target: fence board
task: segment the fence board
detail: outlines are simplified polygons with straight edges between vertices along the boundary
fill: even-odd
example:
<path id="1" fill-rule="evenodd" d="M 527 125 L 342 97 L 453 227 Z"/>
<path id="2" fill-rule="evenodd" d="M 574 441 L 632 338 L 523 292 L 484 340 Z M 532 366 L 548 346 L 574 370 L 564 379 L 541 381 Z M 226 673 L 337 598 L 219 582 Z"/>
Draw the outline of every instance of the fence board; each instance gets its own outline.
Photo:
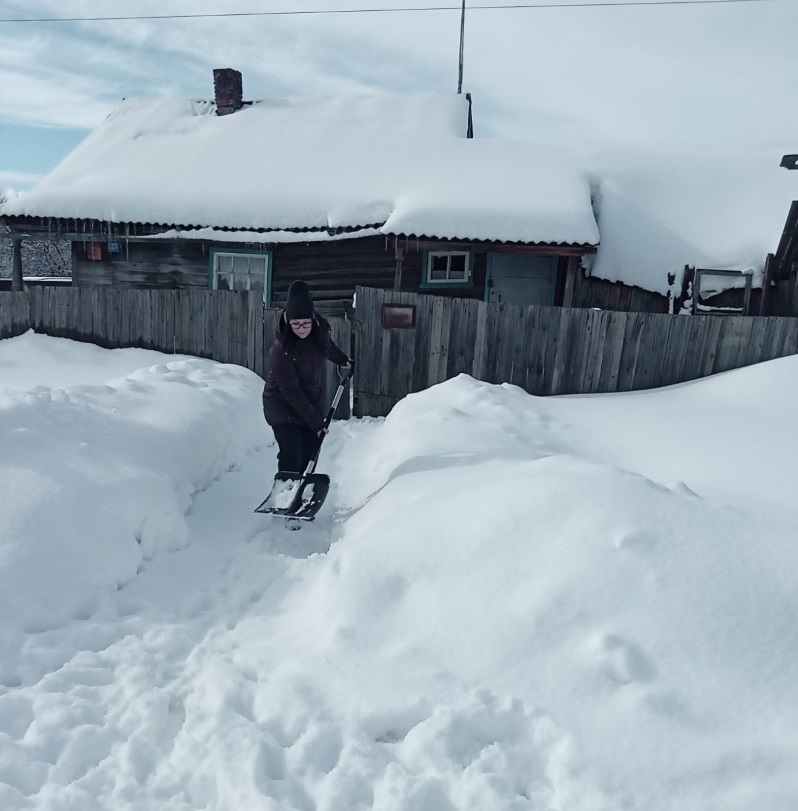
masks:
<path id="1" fill-rule="evenodd" d="M 351 321 L 341 317 L 330 317 L 331 337 L 335 344 L 344 352 L 348 354 L 350 350 L 351 336 Z M 324 400 L 326 404 L 330 403 L 339 384 L 339 379 L 336 367 L 330 363 L 326 363 L 324 369 L 325 378 L 324 385 Z M 336 419 L 346 419 L 351 415 L 349 396 L 344 396 L 340 402 L 335 415 Z"/>
<path id="2" fill-rule="evenodd" d="M 609 392 L 617 390 L 617 386 L 626 327 L 629 318 L 626 313 L 613 311 L 608 314 L 608 322 L 604 342 L 604 356 L 597 391 L 602 392 Z"/>
<path id="3" fill-rule="evenodd" d="M 519 384 L 530 393 L 537 394 L 543 392 L 543 380 L 545 365 L 546 336 L 547 332 L 550 308 L 529 305 L 526 309 L 526 327 L 525 332 L 526 356 L 524 367 L 523 382 Z"/>
<path id="4" fill-rule="evenodd" d="M 663 358 L 663 347 L 667 346 L 672 316 L 656 314 L 649 319 L 645 318 L 641 319 L 643 325 L 633 380 L 633 390 L 639 390 L 656 387 L 660 376 Z"/>
<path id="5" fill-rule="evenodd" d="M 586 334 L 582 360 L 582 378 L 581 391 L 593 393 L 600 390 L 601 372 L 604 360 L 604 351 L 611 313 L 607 311 L 590 310 L 587 314 Z"/>
<path id="6" fill-rule="evenodd" d="M 512 332 L 515 327 L 513 316 L 518 309 L 514 306 L 502 302 L 496 316 L 492 322 L 493 335 L 492 346 L 494 355 L 492 363 L 494 382 L 501 383 L 509 382 L 511 374 L 512 362 Z"/>
<path id="7" fill-rule="evenodd" d="M 561 324 L 565 310 L 564 308 L 550 308 L 546 332 L 547 339 L 544 351 L 544 363 L 542 387 L 539 393 L 544 394 L 554 393 L 554 377 Z"/>
<path id="8" fill-rule="evenodd" d="M 721 338 L 721 331 L 723 323 L 723 318 L 716 316 L 704 316 L 706 327 L 703 337 L 703 343 L 701 347 L 701 362 L 699 366 L 697 377 L 701 377 L 706 376 L 712 373 Z"/>
<path id="9" fill-rule="evenodd" d="M 488 343 L 487 350 L 487 370 L 491 382 L 505 382 L 501 379 L 498 369 L 501 357 L 499 336 L 505 324 L 505 316 L 507 305 L 501 302 L 493 304 L 487 308 L 486 339 Z"/>
<path id="10" fill-rule="evenodd" d="M 376 390 L 379 371 L 376 367 L 375 358 L 378 354 L 378 347 L 381 355 L 381 340 L 378 320 L 381 316 L 381 303 L 376 290 L 367 288 L 358 288 L 356 296 L 356 332 L 355 336 L 356 366 L 355 396 L 357 400 L 358 414 L 370 414 L 377 415 L 372 397 Z M 366 316 L 370 313 L 371 317 L 363 317 L 361 313 Z"/>
<path id="11" fill-rule="evenodd" d="M 783 346 L 784 354 L 794 354 L 798 353 L 798 319 L 795 318 L 787 319 L 785 342 Z"/>
<path id="12" fill-rule="evenodd" d="M 511 381 L 513 370 L 513 351 L 514 335 L 519 330 L 518 315 L 522 311 L 520 307 L 508 304 L 501 304 L 500 317 L 493 321 L 494 335 L 493 343 L 495 348 L 494 373 L 495 382 L 503 383 Z"/>
<path id="13" fill-rule="evenodd" d="M 445 366 L 442 361 L 444 337 L 448 340 L 448 331 L 444 331 L 444 317 L 446 301 L 440 297 L 434 297 L 432 305 L 432 310 L 429 328 L 429 363 L 427 381 L 427 386 L 435 385 L 443 380 L 443 370 Z"/>
<path id="14" fill-rule="evenodd" d="M 676 357 L 671 360 L 667 367 L 673 372 L 667 379 L 667 385 L 693 379 L 699 376 L 698 366 L 700 362 L 700 349 L 706 327 L 706 319 L 683 316 L 674 316 L 677 320 L 674 324 L 669 342 L 669 347 L 666 351 L 676 353 Z"/>
<path id="15" fill-rule="evenodd" d="M 635 372 L 643 329 L 644 321 L 640 313 L 630 312 L 627 316 L 624 342 L 621 353 L 617 381 L 617 391 L 629 391 L 634 389 Z"/>
<path id="16" fill-rule="evenodd" d="M 415 338 L 414 329 L 398 329 L 394 331 L 393 349 L 397 357 L 391 359 L 392 367 L 393 381 L 391 389 L 393 396 L 400 398 L 406 393 L 412 391 L 412 382 L 414 374 L 415 352 L 414 353 Z M 403 305 L 412 304 L 408 293 L 397 292 L 392 297 L 395 302 Z"/>
<path id="17" fill-rule="evenodd" d="M 659 377 L 659 385 L 669 385 L 679 380 L 681 372 L 681 366 L 686 348 L 689 344 L 691 318 L 686 316 L 668 315 L 669 327 L 667 341 L 664 352 L 662 356 Z"/>
<path id="18" fill-rule="evenodd" d="M 31 328 L 31 317 L 28 293 L 20 292 L 2 292 L 0 296 L 0 339 L 14 337 L 22 334 Z"/>
<path id="19" fill-rule="evenodd" d="M 79 338 L 81 340 L 90 340 L 96 343 L 100 339 L 101 333 L 98 323 L 102 317 L 102 308 L 100 302 L 100 293 L 99 288 L 88 287 L 81 289 L 82 303 L 84 310 L 80 328 L 81 332 Z"/>
<path id="20" fill-rule="evenodd" d="M 732 364 L 731 368 L 739 368 L 748 365 L 748 357 L 752 350 L 752 346 L 754 335 L 755 319 L 750 316 L 739 316 L 735 319 L 738 321 L 738 328 L 737 333 L 739 337 L 739 342 L 732 357 Z"/>
<path id="21" fill-rule="evenodd" d="M 766 317 L 757 317 L 751 320 L 755 322 L 750 346 L 746 361 L 747 365 L 760 362 L 766 359 L 765 355 L 771 343 L 775 325 L 775 319 L 771 319 Z"/>
<path id="22" fill-rule="evenodd" d="M 416 311 L 417 323 L 413 345 L 414 356 L 413 376 L 411 391 L 420 391 L 426 388 L 429 374 L 430 362 L 430 342 L 431 336 L 430 332 L 433 314 L 433 297 L 425 297 L 418 302 Z"/>
<path id="23" fill-rule="evenodd" d="M 263 344 L 262 326 L 263 324 L 263 305 L 254 297 L 250 297 L 248 301 L 247 324 L 247 330 L 249 338 L 247 349 L 247 359 L 246 366 L 259 374 L 263 364 L 258 361 L 262 360 Z M 258 357 L 258 348 L 260 348 L 260 359 Z"/>
<path id="24" fill-rule="evenodd" d="M 568 356 L 566 351 L 568 340 L 568 327 L 571 320 L 570 314 L 577 311 L 570 308 L 563 308 L 558 314 L 556 329 L 551 335 L 551 355 L 546 355 L 551 374 L 547 381 L 547 390 L 554 394 L 562 393 L 564 389 L 563 379 L 567 369 Z"/>
<path id="25" fill-rule="evenodd" d="M 508 326 L 510 330 L 510 339 L 507 344 L 510 364 L 506 382 L 523 387 L 526 377 L 526 361 L 529 323 L 527 317 L 527 307 L 513 306 L 510 312 L 510 322 Z"/>
<path id="26" fill-rule="evenodd" d="M 394 393 L 391 388 L 392 378 L 391 352 L 394 334 L 394 330 L 382 328 L 382 323 L 374 327 L 380 331 L 380 342 L 381 348 L 378 366 L 374 371 L 376 384 L 374 390 L 384 396 L 392 397 Z"/>
<path id="27" fill-rule="evenodd" d="M 487 349 L 488 345 L 487 334 L 487 326 L 488 302 L 478 302 L 477 308 L 475 330 L 475 339 L 474 358 L 472 366 L 472 376 L 477 379 L 484 379 L 487 374 Z"/>
<path id="28" fill-rule="evenodd" d="M 582 350 L 585 337 L 587 314 L 590 311 L 563 307 L 559 330 L 552 389 L 552 394 L 565 394 L 573 391 L 573 380 L 581 378 L 582 372 Z"/>
<path id="29" fill-rule="evenodd" d="M 740 316 L 722 317 L 719 343 L 712 371 L 716 374 L 733 368 L 741 340 L 740 327 Z"/>
<path id="30" fill-rule="evenodd" d="M 471 374 L 475 355 L 476 322 L 477 302 L 465 298 L 454 300 L 452 310 L 448 359 L 446 377 L 451 378 L 463 373 Z"/>

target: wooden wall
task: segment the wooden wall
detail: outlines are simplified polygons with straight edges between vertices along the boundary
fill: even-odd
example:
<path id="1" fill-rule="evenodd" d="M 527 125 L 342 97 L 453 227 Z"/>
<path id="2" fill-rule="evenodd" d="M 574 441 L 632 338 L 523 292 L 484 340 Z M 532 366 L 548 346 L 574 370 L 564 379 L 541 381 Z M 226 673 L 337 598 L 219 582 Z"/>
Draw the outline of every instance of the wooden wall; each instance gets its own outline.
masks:
<path id="1" fill-rule="evenodd" d="M 577 275 L 571 306 L 625 312 L 637 312 L 668 313 L 669 304 L 667 296 L 640 288 L 591 276 L 587 276 L 580 270 Z"/>
<path id="2" fill-rule="evenodd" d="M 376 287 L 389 287 L 393 285 L 395 263 L 393 249 L 383 236 L 370 237 L 320 242 L 278 244 L 272 247 L 273 265 L 272 306 L 283 307 L 289 286 L 296 279 L 303 279 L 310 285 L 318 309 L 323 313 L 350 312 L 356 285 L 364 283 Z"/>
<path id="3" fill-rule="evenodd" d="M 128 289 L 208 289 L 211 250 L 227 248 L 255 253 L 270 251 L 272 256 L 271 306 L 283 306 L 288 288 L 294 279 L 303 278 L 311 285 L 320 311 L 326 313 L 351 312 L 355 287 L 359 284 L 393 290 L 397 263 L 395 248 L 398 243 L 403 249 L 401 289 L 418 292 L 422 282 L 424 253 L 427 243 L 413 239 L 396 240 L 392 237 L 375 236 L 327 241 L 281 243 L 268 246 L 239 243 L 215 243 L 187 240 L 119 241 L 120 253 L 109 253 L 107 243 L 72 242 L 73 283 L 79 287 L 110 286 Z M 470 249 L 473 253 L 473 287 L 442 289 L 435 293 L 443 297 L 482 300 L 484 296 L 489 246 L 476 243 L 453 243 L 452 249 Z M 442 249 L 447 243 L 436 242 L 435 249 Z"/>
<path id="4" fill-rule="evenodd" d="M 163 240 L 154 240 L 146 242 L 129 241 L 116 243 L 121 247 L 119 253 L 110 253 L 106 242 L 72 242 L 73 283 L 78 287 L 105 286 L 130 289 L 198 289 L 207 290 L 209 286 L 209 249 L 204 242 L 185 240 L 179 242 Z M 90 259 L 93 245 L 101 257 L 98 261 Z"/>
<path id="5" fill-rule="evenodd" d="M 790 316 L 798 316 L 798 266 L 793 266 L 788 275 L 784 278 L 776 280 L 772 294 L 772 305 L 771 310 L 775 315 Z"/>
<path id="6" fill-rule="evenodd" d="M 225 244 L 186 240 L 181 241 L 153 240 L 146 242 L 120 242 L 120 253 L 109 253 L 106 243 L 74 242 L 72 252 L 74 284 L 79 287 L 108 286 L 130 289 L 209 289 L 210 250 L 227 248 L 255 253 L 270 251 L 272 255 L 272 277 L 271 306 L 283 307 L 290 283 L 300 277 L 310 284 L 320 311 L 324 313 L 350 313 L 357 284 L 393 289 L 396 266 L 394 239 L 382 236 L 322 241 L 281 243 L 269 246 L 229 243 Z M 401 289 L 417 291 L 421 283 L 423 249 L 412 239 L 405 244 Z M 486 252 L 476 252 L 474 264 L 474 284 L 472 288 L 441 290 L 440 295 L 482 299 L 484 292 L 486 265 Z M 100 259 L 90 259 L 94 251 L 99 251 Z"/>

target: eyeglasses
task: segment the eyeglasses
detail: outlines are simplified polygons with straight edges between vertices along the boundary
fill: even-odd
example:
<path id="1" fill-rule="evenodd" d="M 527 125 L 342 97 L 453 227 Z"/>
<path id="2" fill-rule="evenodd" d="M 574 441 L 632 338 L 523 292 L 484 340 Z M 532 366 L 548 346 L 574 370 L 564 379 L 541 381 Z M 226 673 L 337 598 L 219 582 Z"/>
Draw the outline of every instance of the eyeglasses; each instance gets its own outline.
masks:
<path id="1" fill-rule="evenodd" d="M 291 320 L 289 323 L 292 329 L 310 329 L 313 324 L 313 320 L 307 320 L 299 321 Z"/>

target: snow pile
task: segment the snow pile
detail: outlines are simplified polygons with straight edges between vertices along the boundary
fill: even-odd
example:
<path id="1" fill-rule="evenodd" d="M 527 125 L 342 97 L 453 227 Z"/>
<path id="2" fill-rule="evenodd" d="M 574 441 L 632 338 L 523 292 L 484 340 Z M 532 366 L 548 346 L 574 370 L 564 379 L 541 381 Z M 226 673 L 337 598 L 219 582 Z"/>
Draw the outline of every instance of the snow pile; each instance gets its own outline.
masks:
<path id="1" fill-rule="evenodd" d="M 7 380 L 18 369 L 22 378 L 43 372 L 29 363 L 49 353 L 54 378 L 64 387 L 36 386 L 26 391 L 0 390 L 0 488 L 5 496 L 0 503 L 0 534 L 3 540 L 0 568 L 0 613 L 31 634 L 93 613 L 100 590 L 122 587 L 134 577 L 141 563 L 160 551 L 181 548 L 188 540 L 185 518 L 193 494 L 236 465 L 262 434 L 262 419 L 252 401 L 260 389 L 258 377 L 240 368 L 197 359 L 169 360 L 159 353 L 123 350 L 112 353 L 92 347 L 84 350 L 84 365 L 101 355 L 104 362 L 86 369 L 93 384 L 66 386 L 71 369 L 57 366 L 59 357 L 75 352 L 66 342 L 30 334 L 0 344 L 0 369 Z M 116 365 L 135 369 L 119 377 L 106 377 Z M 145 360 L 159 360 L 152 366 L 135 368 Z M 24 365 L 18 366 L 17 355 L 25 357 Z"/>
<path id="2" fill-rule="evenodd" d="M 707 808 L 745 808 L 762 796 L 764 774 L 774 809 L 797 791 L 788 763 L 798 754 L 792 731 L 798 721 L 798 705 L 789 686 L 798 678 L 798 597 L 794 584 L 796 521 L 776 523 L 745 510 L 740 496 L 741 459 L 714 478 L 715 499 L 704 498 L 701 461 L 691 468 L 700 496 L 679 480 L 667 484 L 641 476 L 630 457 L 658 423 L 641 418 L 630 428 L 628 415 L 660 401 L 681 420 L 722 391 L 727 404 L 733 391 L 762 407 L 761 378 L 786 380 L 774 393 L 796 394 L 796 357 L 777 364 L 646 395 L 538 400 L 515 389 L 478 383 L 464 376 L 404 400 L 369 443 L 379 491 L 348 523 L 317 581 L 296 596 L 289 649 L 293 657 L 312 647 L 315 667 L 325 667 L 337 707 L 345 702 L 347 683 L 358 683 L 358 705 L 375 706 L 387 696 L 410 692 L 442 706 L 458 688 L 477 685 L 544 711 L 578 738 L 579 759 L 598 775 L 604 793 L 637 808 Z M 556 447 L 561 407 L 573 418 L 590 415 L 592 402 L 605 407 L 590 436 L 605 446 L 626 440 L 627 469 L 575 455 L 576 441 Z M 748 489 L 759 492 L 760 463 L 782 471 L 798 448 L 795 432 L 784 434 L 784 410 L 779 405 L 771 411 L 779 428 L 756 436 L 763 449 L 750 460 Z M 555 797 L 570 789 L 588 802 L 573 762 L 571 780 L 550 784 Z M 357 467 L 353 458 L 344 461 L 341 472 Z M 725 505 L 723 495 L 735 497 L 735 509 Z"/>
<path id="3" fill-rule="evenodd" d="M 798 440 L 790 405 L 798 395 L 798 358 L 792 357 L 655 392 L 542 399 L 462 376 L 403 400 L 387 418 L 334 423 L 320 460 L 334 485 L 318 519 L 297 532 L 251 510 L 263 497 L 275 470 L 274 447 L 256 448 L 269 435 L 261 421 L 258 380 L 244 370 L 205 361 L 148 357 L 100 386 L 91 366 L 114 354 L 30 335 L 0 343 L 0 367 L 12 385 L 0 404 L 0 475 L 16 506 L 1 513 L 0 572 L 13 565 L 12 593 L 22 624 L 3 605 L 0 681 L 0 807 L 54 811 L 88 807 L 123 809 L 376 809 L 380 811 L 616 811 L 748 811 L 752 806 L 787 811 L 797 802 L 798 593 L 794 585 L 798 530 L 789 478 Z M 78 386 L 31 390 L 30 368 L 7 363 L 36 353 L 64 379 L 71 359 Z M 65 598 L 57 623 L 31 624 L 46 596 L 40 580 Z M 147 520 L 151 549 L 174 549 L 146 560 L 134 538 Z M 48 476 L 72 497 L 44 498 L 38 487 Z M 60 583 L 44 557 L 23 554 L 30 543 L 43 553 L 59 555 Z M 68 601 L 77 586 L 94 588 L 95 597 L 81 607 Z"/>

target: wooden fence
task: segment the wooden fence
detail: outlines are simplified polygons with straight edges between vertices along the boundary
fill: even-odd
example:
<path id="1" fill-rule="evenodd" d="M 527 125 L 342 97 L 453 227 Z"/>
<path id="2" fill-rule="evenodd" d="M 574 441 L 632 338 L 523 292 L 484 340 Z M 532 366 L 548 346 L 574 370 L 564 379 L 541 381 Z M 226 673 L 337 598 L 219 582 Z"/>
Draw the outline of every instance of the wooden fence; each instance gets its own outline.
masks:
<path id="1" fill-rule="evenodd" d="M 798 352 L 798 317 L 689 316 L 547 307 L 524 307 L 358 287 L 355 325 L 355 413 L 359 416 L 381 416 L 408 393 L 419 391 L 463 372 L 493 383 L 510 382 L 538 395 L 625 391 L 668 385 Z M 136 347 L 199 356 L 244 366 L 265 378 L 268 371 L 268 355 L 279 310 L 263 309 L 261 294 L 229 291 L 132 290 L 98 287 L 71 289 L 40 287 L 21 293 L 0 292 L 0 338 L 12 337 L 31 329 L 50 335 L 91 342 L 104 347 Z M 383 328 L 383 305 L 411 308 L 416 322 L 411 328 Z M 335 316 L 330 319 L 336 344 L 350 352 L 354 322 Z M 330 399 L 338 380 L 331 365 L 327 366 L 326 398 Z M 343 402 L 338 416 L 349 416 L 349 403 Z"/>
<path id="2" fill-rule="evenodd" d="M 400 398 L 462 373 L 493 383 L 509 382 L 537 395 L 629 391 L 664 386 L 798 352 L 798 318 L 727 316 L 675 316 L 664 314 L 606 311 L 550 307 L 526 307 L 361 288 L 357 288 L 355 401 L 357 415 L 385 415 Z M 414 308 L 414 328 L 383 328 L 383 305 Z"/>
<path id="3" fill-rule="evenodd" d="M 193 290 L 130 290 L 105 287 L 68 288 L 40 287 L 22 293 L 0 292 L 0 339 L 22 334 L 29 329 L 52 336 L 90 342 L 106 348 L 134 347 L 176 354 L 187 354 L 240 365 L 250 369 L 265 379 L 269 369 L 269 351 L 280 310 L 264 309 L 261 293 Z M 351 321 L 338 317 L 330 317 L 334 341 L 349 353 L 351 343 Z M 324 401 L 329 402 L 338 383 L 333 367 L 327 364 Z M 351 409 L 345 397 L 337 412 L 339 417 L 348 417 Z"/>

